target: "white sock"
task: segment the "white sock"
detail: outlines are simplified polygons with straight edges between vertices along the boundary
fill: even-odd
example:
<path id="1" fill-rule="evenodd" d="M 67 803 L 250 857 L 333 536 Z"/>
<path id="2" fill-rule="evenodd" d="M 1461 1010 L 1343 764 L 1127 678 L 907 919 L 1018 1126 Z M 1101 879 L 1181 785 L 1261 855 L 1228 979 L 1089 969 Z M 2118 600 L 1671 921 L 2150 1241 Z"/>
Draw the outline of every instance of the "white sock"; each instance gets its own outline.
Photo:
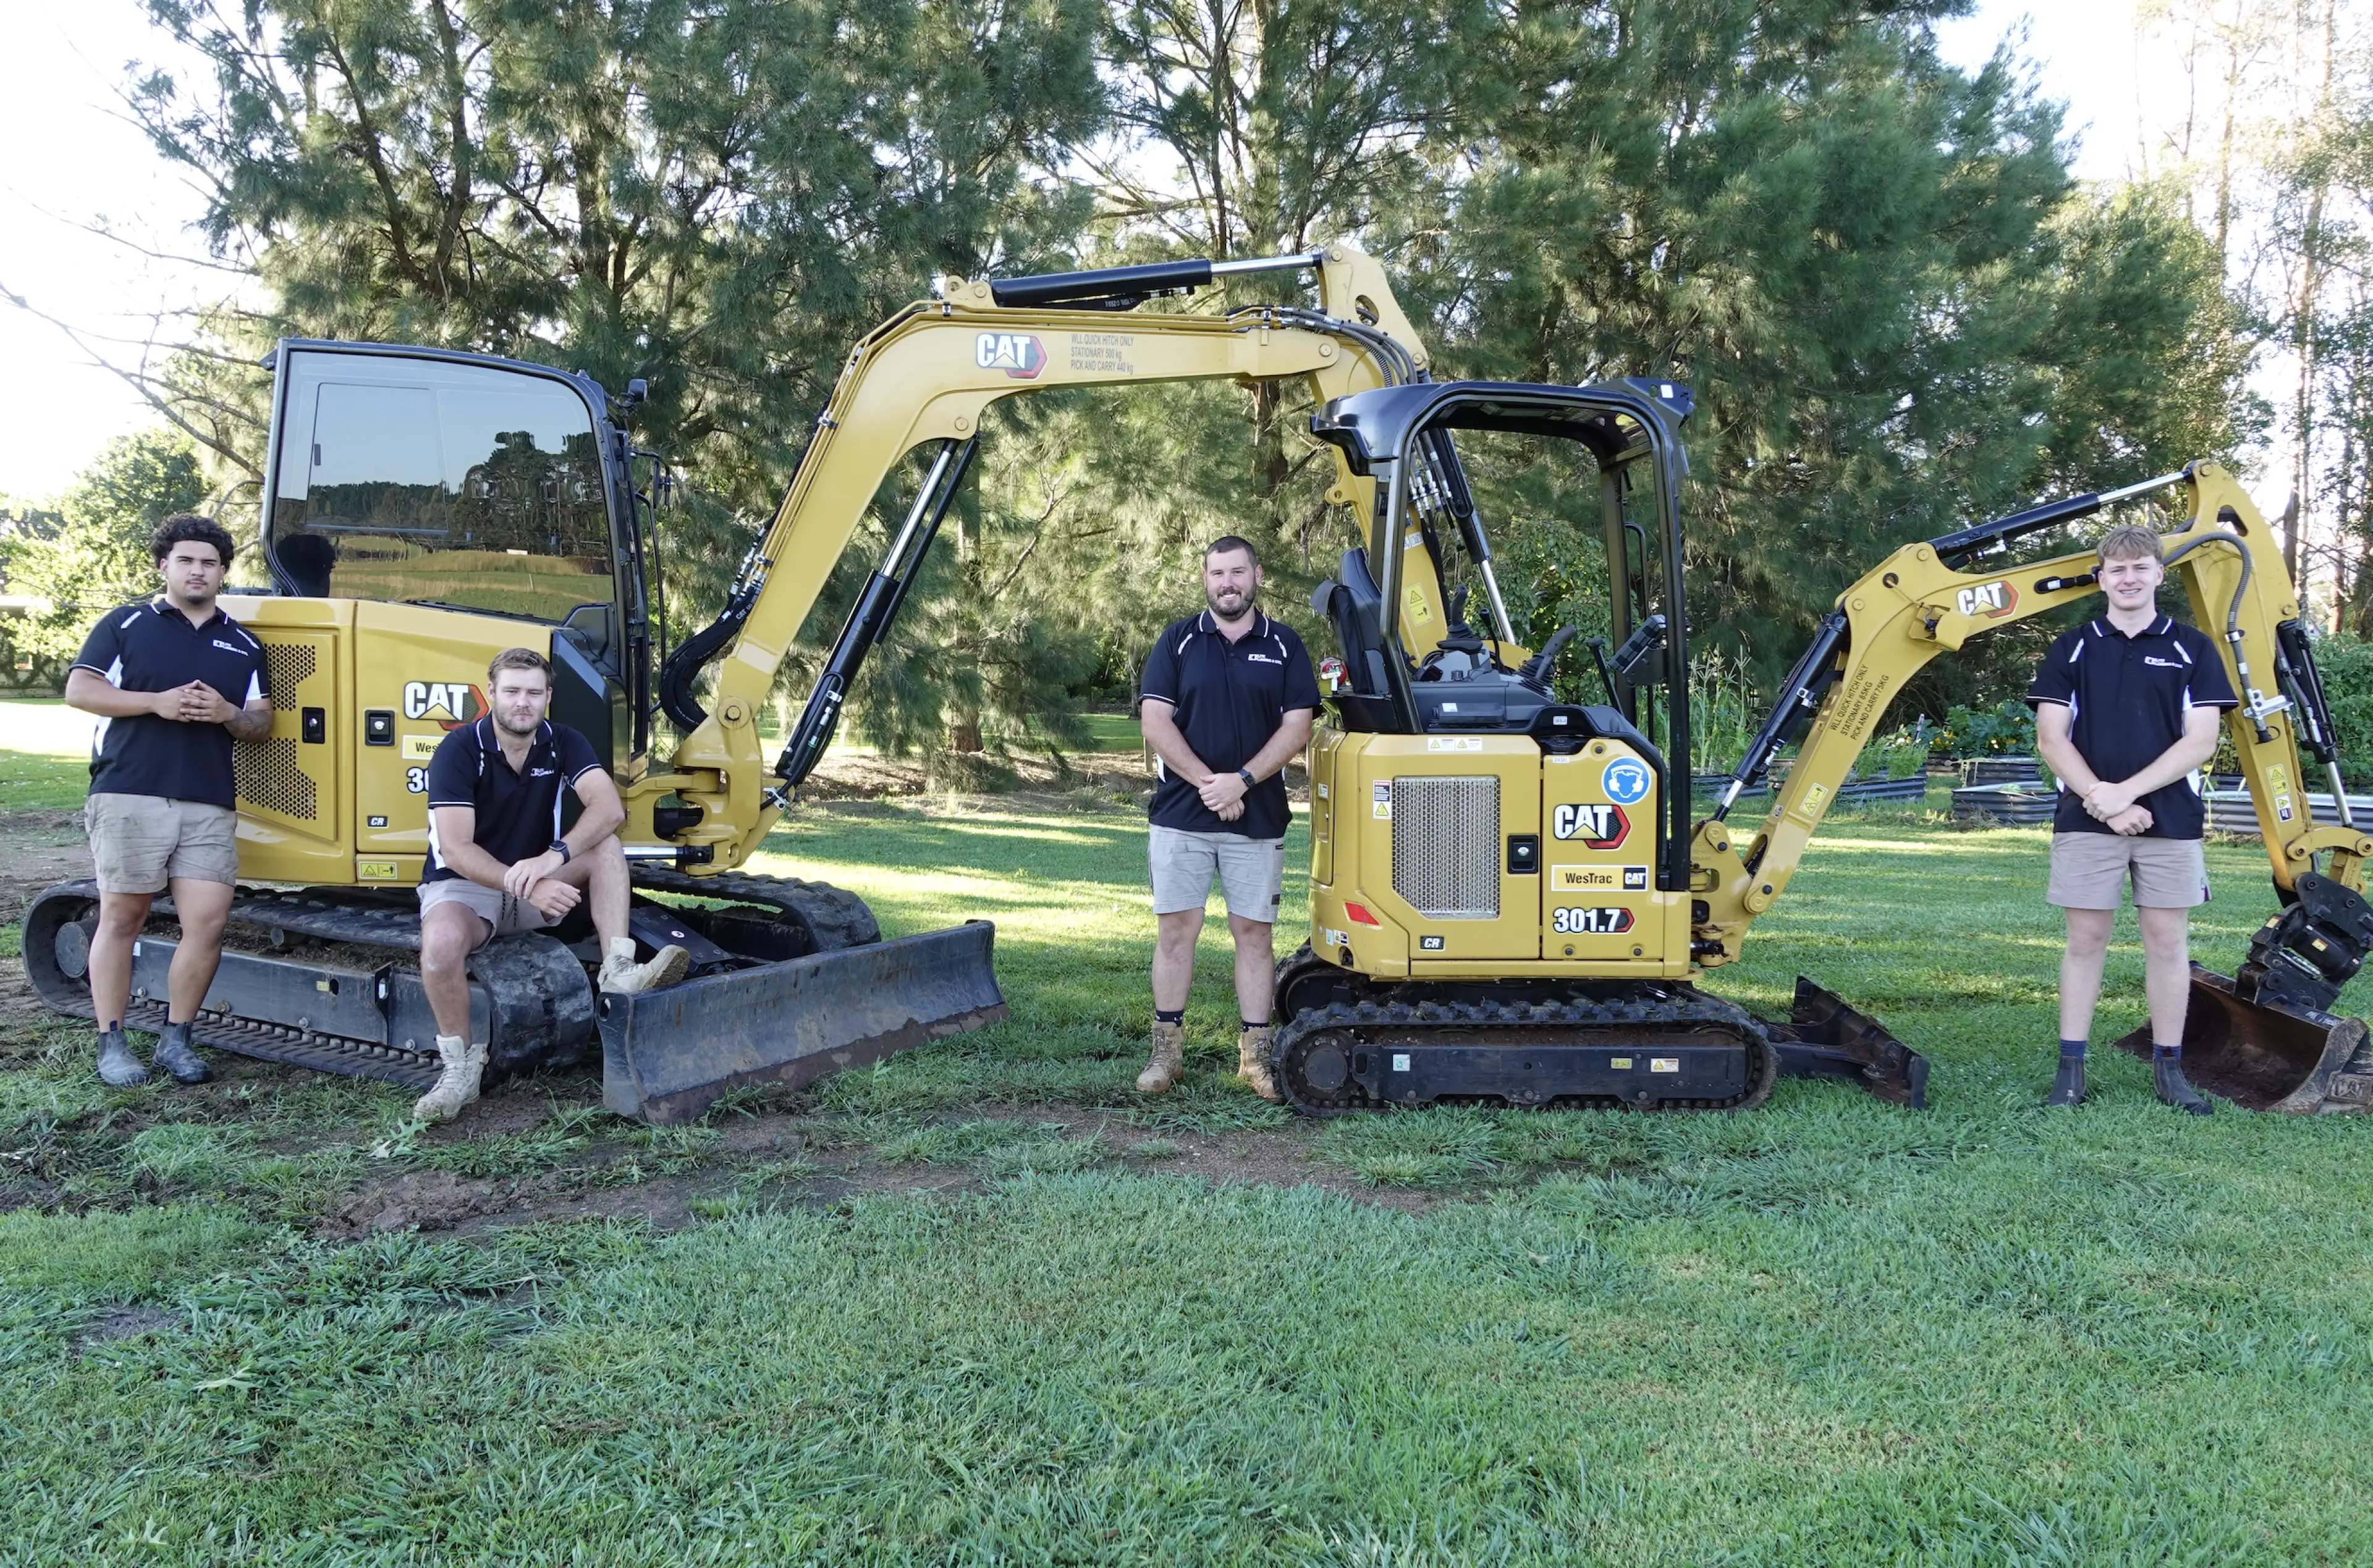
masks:
<path id="1" fill-rule="evenodd" d="M 622 967 L 631 967 L 636 961 L 637 947 L 632 937 L 621 937 L 611 940 L 608 946 L 608 958 L 610 963 Z"/>
<path id="2" fill-rule="evenodd" d="M 456 1052 L 466 1051 L 468 1041 L 462 1037 L 440 1034 L 436 1039 L 439 1053 L 443 1054 L 449 1046 Z"/>

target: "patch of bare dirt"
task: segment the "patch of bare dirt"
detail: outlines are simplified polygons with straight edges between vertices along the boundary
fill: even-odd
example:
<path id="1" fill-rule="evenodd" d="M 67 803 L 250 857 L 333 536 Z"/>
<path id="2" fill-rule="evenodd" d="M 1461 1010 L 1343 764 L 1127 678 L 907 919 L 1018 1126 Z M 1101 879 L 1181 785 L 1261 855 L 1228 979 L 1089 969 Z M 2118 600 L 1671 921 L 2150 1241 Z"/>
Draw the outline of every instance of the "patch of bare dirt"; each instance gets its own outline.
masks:
<path id="1" fill-rule="evenodd" d="M 86 1346 L 127 1339 L 153 1332 L 178 1330 L 184 1325 L 179 1315 L 153 1307 L 126 1306 L 107 1307 L 76 1335 L 79 1343 Z"/>
<path id="2" fill-rule="evenodd" d="M 80 812 L 76 810 L 0 811 L 0 924 L 17 923 L 33 895 L 56 881 L 92 875 Z"/>
<path id="3" fill-rule="evenodd" d="M 467 1220 L 510 1206 L 513 1192 L 491 1180 L 460 1179 L 445 1171 L 410 1171 L 393 1179 L 367 1186 L 316 1228 L 322 1235 L 351 1240 L 388 1231 L 413 1229 L 432 1231 L 450 1229 Z"/>

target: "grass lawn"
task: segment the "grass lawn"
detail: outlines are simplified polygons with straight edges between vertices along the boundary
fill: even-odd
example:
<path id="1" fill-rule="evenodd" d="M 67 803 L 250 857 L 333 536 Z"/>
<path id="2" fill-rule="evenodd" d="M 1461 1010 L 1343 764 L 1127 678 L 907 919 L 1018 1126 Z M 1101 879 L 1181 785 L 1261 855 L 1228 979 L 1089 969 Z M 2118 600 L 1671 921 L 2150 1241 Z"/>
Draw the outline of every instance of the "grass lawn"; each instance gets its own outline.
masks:
<path id="1" fill-rule="evenodd" d="M 9 699 L 0 703 L 0 810 L 79 807 L 88 789 L 92 717 L 67 707 L 61 699 Z"/>
<path id="2" fill-rule="evenodd" d="M 1866 1007 L 1935 1062 L 1928 1114 L 1900 1112 L 1835 1085 L 1784 1083 L 1767 1109 L 1741 1116 L 1435 1112 L 1298 1123 L 1234 1089 L 1221 943 L 1207 937 L 1187 1086 L 1163 1103 L 1135 1103 L 1152 923 L 1143 906 L 1141 821 L 1122 809 L 1054 815 L 903 804 L 802 809 L 772 838 L 760 867 L 825 876 L 866 892 L 892 933 L 990 916 L 1013 1021 L 786 1098 L 746 1096 L 697 1128 L 656 1133 L 603 1117 L 580 1079 L 496 1094 L 455 1128 L 410 1130 L 398 1091 L 269 1068 L 232 1071 L 205 1090 L 104 1091 L 88 1077 L 77 1028 L 0 1012 L 0 1563 L 2347 1563 L 2373 1560 L 2373 1487 L 2359 1458 L 2373 1387 L 2373 1122 L 2174 1116 L 2152 1102 L 2143 1064 L 2098 1055 L 2096 1103 L 2047 1117 L 2056 947 L 2039 830 L 1957 831 L 1918 813 L 1841 815 L 1718 991 L 1777 1012 L 1801 970 Z M 2227 967 L 2273 900 L 2255 849 L 2216 845 L 2196 950 Z M 462 1187 L 531 1204 L 453 1229 L 354 1235 L 355 1203 Z M 2138 1019 L 2140 958 L 2129 921 L 2112 958 L 2101 1040 Z M 610 1200 L 677 1183 L 693 1195 L 676 1224 L 623 1217 Z M 1194 1175 L 1209 1150 L 1236 1179 Z"/>

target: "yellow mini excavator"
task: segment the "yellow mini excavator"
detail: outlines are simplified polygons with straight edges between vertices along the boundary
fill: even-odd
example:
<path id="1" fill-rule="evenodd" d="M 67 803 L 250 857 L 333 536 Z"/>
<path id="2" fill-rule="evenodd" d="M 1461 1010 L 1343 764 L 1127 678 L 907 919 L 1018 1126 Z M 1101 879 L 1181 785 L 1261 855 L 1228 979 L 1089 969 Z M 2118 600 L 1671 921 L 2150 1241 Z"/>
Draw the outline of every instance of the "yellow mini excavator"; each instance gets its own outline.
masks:
<path id="1" fill-rule="evenodd" d="M 656 526 L 616 406 L 590 378 L 516 361 L 420 348 L 290 339 L 278 346 L 261 539 L 272 591 L 226 603 L 267 647 L 275 712 L 270 739 L 238 750 L 242 877 L 223 967 L 193 1034 L 217 1048 L 416 1085 L 436 1074 L 411 892 L 426 845 L 426 767 L 441 735 L 479 716 L 489 656 L 520 642 L 550 649 L 556 713 L 608 758 L 626 803 L 637 941 L 689 947 L 693 978 L 648 995 L 597 995 L 585 932 L 498 938 L 473 958 L 473 1024 L 497 1075 L 600 1055 L 608 1107 L 658 1122 L 695 1117 L 736 1084 L 797 1082 L 1004 1016 L 986 922 L 884 942 L 862 900 L 841 889 L 741 871 L 829 743 L 861 660 L 889 629 L 975 454 L 988 403 L 1053 387 L 1303 377 L 1322 409 L 1311 426 L 1365 536 L 1315 602 L 1337 630 L 1344 675 L 1312 749 L 1312 933 L 1279 972 L 1278 1081 L 1314 1114 L 1448 1099 L 1704 1109 L 1757 1104 L 1781 1072 L 1839 1074 L 1898 1103 L 1921 1104 L 1925 1062 L 1833 995 L 1802 981 L 1792 1019 L 1768 1023 L 1695 988 L 1691 976 L 1736 958 L 1747 924 L 1779 894 L 1846 769 L 1905 677 L 1980 629 L 2081 597 L 2085 560 L 1965 573 L 1982 554 L 2122 497 L 2084 497 L 1900 552 L 1838 601 L 1710 820 L 1691 826 L 1686 626 L 1679 505 L 1686 388 L 1642 379 L 1588 388 L 1439 383 L 1377 266 L 1343 244 L 1298 255 L 952 283 L 855 344 L 777 511 L 742 560 L 718 620 L 668 648 L 650 587 Z M 2221 473 L 2192 470 L 2194 523 L 2174 541 L 2204 625 L 2215 610 L 2250 704 L 2235 722 L 2285 905 L 2235 981 L 2204 977 L 2224 1056 L 2260 1064 L 2284 1104 L 2343 1105 L 2367 1083 L 2363 1025 L 2320 1013 L 2373 942 L 2358 884 L 2368 840 L 2309 822 L 2294 731 L 2328 761 L 2331 729 L 2296 609 L 2254 511 Z M 1553 670 L 1576 632 L 1519 646 L 1494 573 L 1488 525 L 1579 506 L 1603 548 L 1608 636 L 1589 642 L 1604 703 L 1556 701 Z M 885 478 L 913 453 L 928 470 L 777 757 L 763 756 L 756 722 L 783 656 Z M 51 887 L 27 912 L 28 974 L 50 1006 L 85 1016 L 93 884 Z M 1318 303 L 1239 303 L 1219 312 L 1136 310 L 1151 298 L 1312 275 Z M 1815 725 L 1762 830 L 1734 838 L 1727 810 L 1807 718 Z M 175 932 L 167 900 L 134 954 L 134 1025 L 158 1025 Z M 2193 1078 L 2233 1093 L 2202 1042 Z M 1463 616 L 1476 586 L 1489 605 L 1489 636 Z M 2251 689 L 2249 660 L 2275 672 L 2283 695 Z M 684 738 L 654 744 L 661 713 Z"/>

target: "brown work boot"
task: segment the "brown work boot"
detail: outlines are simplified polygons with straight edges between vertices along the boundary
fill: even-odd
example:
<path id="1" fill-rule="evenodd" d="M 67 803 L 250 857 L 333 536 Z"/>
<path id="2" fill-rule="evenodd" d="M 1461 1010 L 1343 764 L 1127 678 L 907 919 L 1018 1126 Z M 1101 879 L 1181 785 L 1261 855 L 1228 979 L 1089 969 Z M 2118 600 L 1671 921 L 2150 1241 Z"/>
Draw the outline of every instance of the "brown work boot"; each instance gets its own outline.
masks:
<path id="1" fill-rule="evenodd" d="M 1275 1084 L 1269 1059 L 1272 1026 L 1263 1025 L 1245 1027 L 1240 1034 L 1238 1076 L 1248 1084 L 1258 1097 L 1272 1103 L 1281 1103 L 1281 1096 Z"/>
<path id="2" fill-rule="evenodd" d="M 1183 1078 L 1183 1024 L 1157 1020 L 1152 1027 L 1151 1054 L 1148 1065 L 1136 1080 L 1135 1087 L 1140 1094 L 1156 1095 L 1167 1092 Z"/>
<path id="3" fill-rule="evenodd" d="M 480 1082 L 487 1056 L 486 1045 L 470 1043 L 458 1037 L 439 1035 L 436 1042 L 443 1068 L 436 1084 L 415 1102 L 412 1111 L 414 1120 L 427 1121 L 451 1121 L 462 1107 L 479 1098 Z"/>

